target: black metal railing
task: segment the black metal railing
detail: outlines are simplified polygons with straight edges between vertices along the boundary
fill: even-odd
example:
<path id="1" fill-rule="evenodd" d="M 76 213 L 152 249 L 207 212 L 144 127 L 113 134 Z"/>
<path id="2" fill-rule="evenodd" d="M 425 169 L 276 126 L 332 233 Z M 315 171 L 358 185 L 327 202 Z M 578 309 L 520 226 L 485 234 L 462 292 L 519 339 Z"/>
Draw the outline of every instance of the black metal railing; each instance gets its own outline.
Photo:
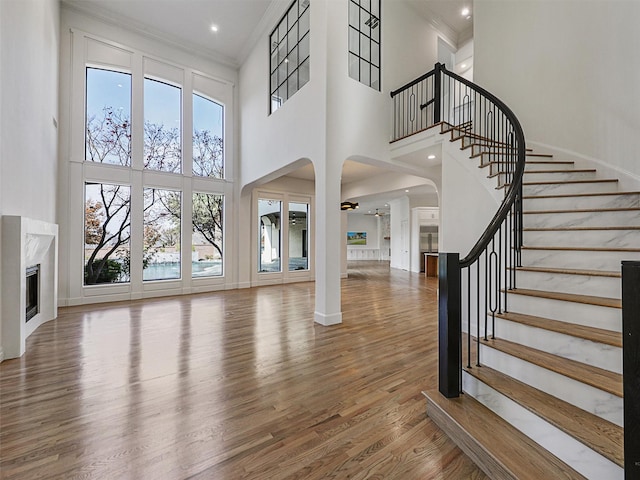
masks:
<path id="1" fill-rule="evenodd" d="M 480 365 L 481 339 L 487 341 L 495 335 L 495 317 L 508 309 L 508 291 L 516 287 L 516 267 L 520 265 L 520 254 L 522 242 L 522 177 L 524 170 L 526 150 L 523 131 L 518 120 L 511 110 L 497 97 L 475 84 L 449 71 L 442 64 L 436 64 L 434 70 L 391 93 L 394 103 L 393 140 L 398 140 L 437 125 L 454 139 L 458 139 L 469 153 L 487 167 L 491 176 L 497 177 L 500 186 L 505 192 L 504 199 L 483 234 L 465 257 L 460 259 L 458 253 L 440 253 L 439 270 L 439 348 L 440 372 L 439 387 L 442 394 L 448 397 L 459 396 L 461 389 L 461 372 L 463 367 L 472 368 L 472 364 Z M 462 347 L 464 337 L 466 349 Z"/>

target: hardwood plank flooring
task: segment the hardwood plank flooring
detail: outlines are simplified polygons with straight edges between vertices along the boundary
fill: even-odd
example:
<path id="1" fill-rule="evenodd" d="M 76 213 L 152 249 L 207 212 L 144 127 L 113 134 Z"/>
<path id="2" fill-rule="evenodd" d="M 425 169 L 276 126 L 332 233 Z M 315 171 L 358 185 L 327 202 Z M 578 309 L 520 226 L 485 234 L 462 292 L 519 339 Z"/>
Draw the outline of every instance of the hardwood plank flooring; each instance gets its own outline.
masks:
<path id="1" fill-rule="evenodd" d="M 305 283 L 148 300 L 59 309 L 59 318 L 42 326 L 28 340 L 27 353 L 21 358 L 0 363 L 0 479 L 342 479 L 487 479 L 484 475 L 425 414 L 425 403 L 420 391 L 437 386 L 437 279 L 390 269 L 385 262 L 354 262 L 342 284 L 343 324 L 329 328 L 313 324 L 314 283 Z"/>

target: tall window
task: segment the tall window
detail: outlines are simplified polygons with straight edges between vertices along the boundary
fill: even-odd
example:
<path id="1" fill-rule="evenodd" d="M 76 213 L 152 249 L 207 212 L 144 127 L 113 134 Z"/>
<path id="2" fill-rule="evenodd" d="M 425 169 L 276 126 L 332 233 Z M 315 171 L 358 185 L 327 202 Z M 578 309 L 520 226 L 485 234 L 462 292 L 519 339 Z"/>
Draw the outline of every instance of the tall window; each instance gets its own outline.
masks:
<path id="1" fill-rule="evenodd" d="M 349 76 L 354 79 L 376 90 L 380 91 L 380 29 L 380 0 L 349 0 Z"/>
<path id="2" fill-rule="evenodd" d="M 85 182 L 84 251 L 84 285 L 129 282 L 130 251 L 130 186 Z"/>
<path id="3" fill-rule="evenodd" d="M 310 75 L 310 10 L 309 6 L 310 0 L 295 0 L 270 36 L 270 80 L 271 114 L 275 111 L 309 81 Z"/>
<path id="4" fill-rule="evenodd" d="M 144 167 L 149 169 L 177 173 L 181 173 L 181 89 L 177 87 L 155 80 L 145 78 L 144 83 Z"/>
<path id="5" fill-rule="evenodd" d="M 85 158 L 88 161 L 125 166 L 131 166 L 131 74 L 124 73 L 95 68 L 86 68 L 86 91 Z"/>
<path id="6" fill-rule="evenodd" d="M 193 193 L 192 226 L 192 276 L 195 278 L 213 276 L 219 276 L 223 274 L 223 209 L 224 197 L 220 195 L 201 193 Z"/>
<path id="7" fill-rule="evenodd" d="M 288 243 L 289 253 L 288 257 L 289 267 L 289 271 L 304 270 L 308 270 L 308 219 L 309 205 L 305 203 L 290 202 L 288 212 L 289 217 L 288 234 Z"/>
<path id="8" fill-rule="evenodd" d="M 266 199 L 258 199 L 259 228 L 259 244 L 258 267 L 258 272 L 281 272 L 281 230 L 282 208 L 282 202 L 278 200 Z"/>
<path id="9" fill-rule="evenodd" d="M 224 155 L 223 132 L 223 106 L 200 95 L 193 93 L 193 174 L 197 176 L 219 178 L 224 178 Z"/>
<path id="10" fill-rule="evenodd" d="M 144 188 L 144 222 L 143 276 L 143 280 L 158 280 L 177 279 L 181 278 L 181 253 L 180 249 L 181 227 L 181 197 L 180 192 L 150 188 Z"/>

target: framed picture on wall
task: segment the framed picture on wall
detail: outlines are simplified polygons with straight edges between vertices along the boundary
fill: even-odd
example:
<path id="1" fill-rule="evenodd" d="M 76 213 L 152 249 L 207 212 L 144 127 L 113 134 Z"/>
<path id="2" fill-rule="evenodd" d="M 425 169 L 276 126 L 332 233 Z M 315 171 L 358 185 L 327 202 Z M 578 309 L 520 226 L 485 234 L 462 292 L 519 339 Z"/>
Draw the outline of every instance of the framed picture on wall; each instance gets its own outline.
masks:
<path id="1" fill-rule="evenodd" d="M 367 233 L 365 232 L 347 232 L 347 245 L 366 245 L 367 243 Z"/>

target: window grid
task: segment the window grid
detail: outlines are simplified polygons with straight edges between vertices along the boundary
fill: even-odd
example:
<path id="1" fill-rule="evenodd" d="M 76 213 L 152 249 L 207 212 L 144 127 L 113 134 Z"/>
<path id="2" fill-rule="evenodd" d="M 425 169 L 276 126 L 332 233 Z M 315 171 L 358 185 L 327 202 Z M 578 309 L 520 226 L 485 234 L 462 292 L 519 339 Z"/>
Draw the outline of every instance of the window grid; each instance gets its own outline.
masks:
<path id="1" fill-rule="evenodd" d="M 381 65 L 380 56 L 381 51 L 380 26 L 380 0 L 349 0 L 349 76 L 362 83 L 380 92 Z"/>
<path id="2" fill-rule="evenodd" d="M 294 0 L 294 1 L 273 31 L 270 36 L 270 114 L 275 111 L 309 81 L 310 43 L 310 0 Z"/>

